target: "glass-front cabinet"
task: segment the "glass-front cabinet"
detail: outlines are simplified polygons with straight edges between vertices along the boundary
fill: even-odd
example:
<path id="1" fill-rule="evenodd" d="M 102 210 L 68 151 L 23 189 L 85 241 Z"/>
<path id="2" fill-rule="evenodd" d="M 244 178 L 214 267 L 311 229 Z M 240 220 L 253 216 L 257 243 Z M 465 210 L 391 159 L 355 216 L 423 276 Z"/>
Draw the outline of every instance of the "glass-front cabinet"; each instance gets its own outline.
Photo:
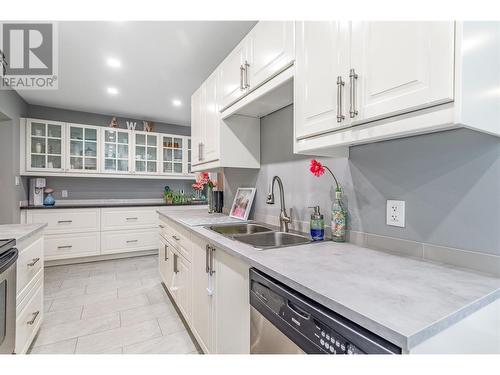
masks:
<path id="1" fill-rule="evenodd" d="M 103 146 L 102 169 L 102 173 L 127 173 L 131 171 L 130 165 L 131 153 L 130 140 L 131 142 L 130 132 L 126 130 L 120 130 L 112 128 L 105 128 L 103 132 Z"/>
<path id="2" fill-rule="evenodd" d="M 169 174 L 178 174 L 182 175 L 184 172 L 183 164 L 184 164 L 185 155 L 183 147 L 185 138 L 181 136 L 163 135 L 162 138 L 162 173 Z"/>
<path id="3" fill-rule="evenodd" d="M 27 119 L 22 123 L 21 166 L 21 174 L 34 175 L 42 175 L 46 172 L 59 175 L 69 175 L 76 176 L 84 174 L 95 176 L 126 175 L 137 175 L 154 178 L 168 177 L 189 179 L 195 176 L 191 171 L 191 137 L 185 136 L 105 127 L 43 120 Z"/>
<path id="4" fill-rule="evenodd" d="M 96 173 L 98 170 L 98 159 L 100 144 L 98 133 L 100 128 L 92 126 L 72 124 L 68 124 L 67 130 L 69 139 L 67 143 L 69 147 L 67 151 L 67 170 L 71 172 L 79 172 Z"/>
<path id="5" fill-rule="evenodd" d="M 146 174 L 157 174 L 159 170 L 158 166 L 159 162 L 158 141 L 159 136 L 156 133 L 140 132 L 135 131 L 134 162 L 135 173 Z"/>
<path id="6" fill-rule="evenodd" d="M 64 171 L 64 166 L 63 144 L 65 127 L 64 123 L 49 121 L 30 120 L 27 124 L 27 144 L 26 146 L 27 168 L 34 171 Z"/>

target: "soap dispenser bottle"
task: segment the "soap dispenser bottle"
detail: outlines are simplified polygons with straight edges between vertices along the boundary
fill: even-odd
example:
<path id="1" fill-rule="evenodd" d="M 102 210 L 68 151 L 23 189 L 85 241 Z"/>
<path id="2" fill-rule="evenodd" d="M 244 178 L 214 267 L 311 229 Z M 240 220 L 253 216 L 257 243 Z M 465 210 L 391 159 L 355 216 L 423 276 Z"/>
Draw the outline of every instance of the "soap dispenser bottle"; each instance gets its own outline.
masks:
<path id="1" fill-rule="evenodd" d="M 313 209 L 314 210 L 312 214 L 311 213 L 310 224 L 310 234 L 313 241 L 320 241 L 324 240 L 324 217 L 320 212 L 320 208 L 319 206 L 315 206 L 313 207 L 308 207 Z"/>

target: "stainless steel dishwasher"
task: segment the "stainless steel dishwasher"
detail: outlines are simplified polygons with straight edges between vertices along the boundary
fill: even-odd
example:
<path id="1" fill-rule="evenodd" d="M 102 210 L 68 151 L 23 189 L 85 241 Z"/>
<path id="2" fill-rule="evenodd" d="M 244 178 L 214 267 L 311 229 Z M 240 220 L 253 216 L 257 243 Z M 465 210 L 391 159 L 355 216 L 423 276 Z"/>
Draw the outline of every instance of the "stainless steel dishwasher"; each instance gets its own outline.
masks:
<path id="1" fill-rule="evenodd" d="M 267 275 L 255 269 L 250 269 L 251 337 L 251 354 L 293 354 L 298 353 L 325 354 L 401 354 L 401 349 L 395 345 L 349 320 L 313 301 Z"/>

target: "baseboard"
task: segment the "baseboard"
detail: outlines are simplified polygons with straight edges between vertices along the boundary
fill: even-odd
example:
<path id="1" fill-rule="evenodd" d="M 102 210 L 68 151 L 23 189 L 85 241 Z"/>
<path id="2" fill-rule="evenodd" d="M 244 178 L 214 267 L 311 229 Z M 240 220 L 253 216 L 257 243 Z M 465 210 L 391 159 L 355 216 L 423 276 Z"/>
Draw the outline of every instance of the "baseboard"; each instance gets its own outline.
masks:
<path id="1" fill-rule="evenodd" d="M 124 253 L 110 254 L 94 256 L 75 258 L 62 259 L 45 261 L 43 265 L 47 267 L 63 265 L 83 263 L 94 262 L 106 260 L 110 260 L 126 258 L 159 254 L 157 249 L 152 250 L 147 250 Z"/>

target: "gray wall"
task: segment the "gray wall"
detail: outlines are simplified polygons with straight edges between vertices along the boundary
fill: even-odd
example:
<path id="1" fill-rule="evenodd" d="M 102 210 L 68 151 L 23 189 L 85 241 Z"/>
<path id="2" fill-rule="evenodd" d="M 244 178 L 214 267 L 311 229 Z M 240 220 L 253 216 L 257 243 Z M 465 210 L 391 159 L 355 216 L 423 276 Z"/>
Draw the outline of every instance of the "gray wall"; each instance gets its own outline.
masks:
<path id="1" fill-rule="evenodd" d="M 108 126 L 113 116 L 108 114 L 99 114 L 49 107 L 28 104 L 27 117 L 39 119 L 78 123 L 83 124 L 101 126 Z M 159 122 L 155 122 L 155 132 L 176 134 L 181 135 L 190 135 L 191 131 L 191 127 L 163 123 Z M 137 129 L 142 130 L 143 126 L 142 119 L 137 119 L 118 117 L 117 115 L 117 120 L 120 128 L 127 129 L 126 121 L 133 121 L 137 122 Z"/>
<path id="2" fill-rule="evenodd" d="M 131 179 L 101 178 L 61 177 L 47 177 L 47 186 L 55 189 L 54 198 L 57 200 L 64 200 L 61 196 L 61 190 L 68 190 L 69 195 L 67 199 L 73 200 L 78 199 L 139 199 L 162 198 L 165 185 L 168 185 L 171 189 L 176 190 L 184 189 L 186 193 L 192 191 L 191 185 L 193 181 L 173 180 L 153 180 Z"/>
<path id="3" fill-rule="evenodd" d="M 18 203 L 20 200 L 25 199 L 25 190 L 23 185 L 15 186 L 15 176 L 19 174 L 19 141 L 20 134 L 19 123 L 19 118 L 25 116 L 27 112 L 27 105 L 14 90 L 0 90 L 0 116 L 2 119 L 0 123 L 0 224 L 16 223 L 19 222 L 20 214 Z"/>
<path id="4" fill-rule="evenodd" d="M 349 211 L 349 226 L 353 230 L 481 252 L 500 255 L 500 139 L 463 129 L 352 147 L 350 151 L 350 158 L 317 158 L 332 169 L 344 187 L 346 204 Z M 265 198 L 269 183 L 274 175 L 279 175 L 284 181 L 286 202 L 292 209 L 293 219 L 300 221 L 309 221 L 309 206 L 320 205 L 327 219 L 333 196 L 333 180 L 327 174 L 318 179 L 309 172 L 310 157 L 294 155 L 292 150 L 293 105 L 261 119 L 261 169 L 252 171 L 225 169 L 225 199 L 227 208 L 232 200 L 237 186 L 256 186 L 257 192 L 253 213 L 263 216 L 271 215 L 274 220 L 279 212 L 279 204 L 271 206 L 265 204 Z M 385 208 L 387 199 L 406 200 L 406 228 L 400 228 L 385 226 Z"/>

